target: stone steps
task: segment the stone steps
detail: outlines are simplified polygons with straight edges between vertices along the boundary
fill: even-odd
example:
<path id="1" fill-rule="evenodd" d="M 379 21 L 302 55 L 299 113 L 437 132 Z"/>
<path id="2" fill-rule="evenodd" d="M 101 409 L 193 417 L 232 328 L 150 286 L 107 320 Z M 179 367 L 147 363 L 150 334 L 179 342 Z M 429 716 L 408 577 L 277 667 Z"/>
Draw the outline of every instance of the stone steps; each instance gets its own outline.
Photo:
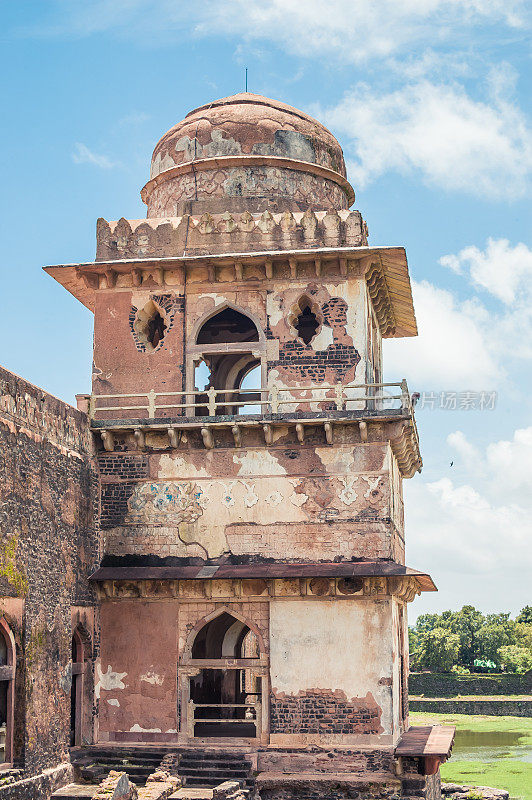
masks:
<path id="1" fill-rule="evenodd" d="M 212 751 L 186 751 L 181 757 L 178 769 L 179 775 L 183 782 L 185 788 L 190 787 L 202 787 L 213 788 L 228 780 L 236 780 L 244 786 L 253 786 L 253 781 L 251 774 L 251 764 L 242 753 L 236 753 Z"/>
<path id="2" fill-rule="evenodd" d="M 133 783 L 144 784 L 148 776 L 157 770 L 167 751 L 159 748 L 155 749 L 139 748 L 91 747 L 72 752 L 71 757 L 78 776 L 85 781 L 96 784 L 112 770 L 123 771 L 127 773 Z"/>

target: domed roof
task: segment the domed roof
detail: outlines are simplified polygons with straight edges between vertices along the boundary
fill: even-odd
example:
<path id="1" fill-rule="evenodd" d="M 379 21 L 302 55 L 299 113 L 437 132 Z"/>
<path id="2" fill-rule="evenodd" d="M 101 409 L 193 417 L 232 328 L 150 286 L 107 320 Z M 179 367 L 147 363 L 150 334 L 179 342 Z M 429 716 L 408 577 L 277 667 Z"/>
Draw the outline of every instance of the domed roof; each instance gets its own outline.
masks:
<path id="1" fill-rule="evenodd" d="M 181 164 L 197 160 L 225 156 L 268 156 L 315 164 L 338 173 L 345 178 L 346 173 L 342 150 L 338 142 L 328 129 L 310 116 L 284 103 L 251 93 L 239 93 L 207 104 L 192 111 L 161 138 L 154 149 L 151 168 L 151 179 Z"/>

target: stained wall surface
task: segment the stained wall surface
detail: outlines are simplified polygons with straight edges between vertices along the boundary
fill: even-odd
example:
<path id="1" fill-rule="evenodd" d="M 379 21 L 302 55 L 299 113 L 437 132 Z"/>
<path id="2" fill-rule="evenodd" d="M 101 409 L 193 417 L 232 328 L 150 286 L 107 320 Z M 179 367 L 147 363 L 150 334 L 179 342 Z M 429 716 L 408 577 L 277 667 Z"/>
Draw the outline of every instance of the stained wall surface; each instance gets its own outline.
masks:
<path id="1" fill-rule="evenodd" d="M 104 602 L 101 607 L 101 631 L 102 641 L 100 662 L 96 666 L 96 697 L 99 702 L 99 741 L 108 741 L 111 732 L 148 733 L 177 733 L 177 623 L 178 609 L 175 601 L 143 602 Z"/>
<path id="2" fill-rule="evenodd" d="M 312 601 L 272 601 L 270 612 L 272 709 L 271 716 L 271 744 L 334 743 L 335 739 L 345 744 L 352 743 L 365 744 L 390 742 L 394 732 L 392 694 L 393 667 L 396 656 L 392 642 L 392 599 L 357 598 L 338 602 Z"/>
<path id="3" fill-rule="evenodd" d="M 308 445 L 300 446 L 281 426 L 276 432 L 276 440 L 271 447 L 235 448 L 234 443 L 218 441 L 216 449 L 207 451 L 200 445 L 156 453 L 99 453 L 102 485 L 101 522 L 105 538 L 105 553 L 117 556 L 150 554 L 158 556 L 217 558 L 226 555 L 313 561 L 358 558 L 404 560 L 402 509 L 398 507 L 400 500 L 393 493 L 394 456 L 386 442 L 326 445 L 320 428 L 308 433 Z"/>
<path id="4" fill-rule="evenodd" d="M 259 341 L 243 348 L 255 353 L 262 366 L 263 385 L 289 387 L 310 385 L 363 384 L 374 377 L 368 354 L 368 311 L 370 304 L 364 280 L 340 280 L 324 282 L 309 279 L 296 284 L 277 280 L 274 285 L 219 288 L 204 284 L 200 267 L 188 281 L 186 293 L 182 285 L 171 288 L 132 291 L 126 287 L 96 293 L 93 388 L 97 395 L 193 390 L 194 386 L 193 360 L 201 354 L 193 349 L 200 327 L 212 314 L 229 306 L 250 314 L 259 331 Z M 154 349 L 148 346 L 139 331 L 139 313 L 154 306 L 158 309 L 166 324 L 163 338 Z M 309 305 L 317 317 L 316 336 L 306 345 L 299 336 L 296 327 L 301 305 Z M 145 416 L 145 411 L 110 412 L 109 418 Z M 180 416 L 183 410 L 163 409 L 158 417 Z M 332 401 L 335 393 L 324 388 L 323 399 Z M 279 411 L 296 410 L 297 406 L 281 406 Z M 141 401 L 132 399 L 122 405 L 133 405 Z M 115 407 L 118 401 L 107 401 Z"/>

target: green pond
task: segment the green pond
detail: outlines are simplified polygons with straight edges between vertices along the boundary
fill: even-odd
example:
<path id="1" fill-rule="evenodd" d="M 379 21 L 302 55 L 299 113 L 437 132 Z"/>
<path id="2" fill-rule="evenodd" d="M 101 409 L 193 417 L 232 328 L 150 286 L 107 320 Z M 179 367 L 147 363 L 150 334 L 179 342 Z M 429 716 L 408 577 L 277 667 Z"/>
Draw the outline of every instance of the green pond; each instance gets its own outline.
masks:
<path id="1" fill-rule="evenodd" d="M 515 800 L 532 800 L 532 719 L 515 717 L 431 714 L 414 713 L 410 715 L 411 724 L 415 725 L 431 723 L 456 725 L 456 736 L 451 759 L 441 767 L 442 781 L 506 789 Z"/>

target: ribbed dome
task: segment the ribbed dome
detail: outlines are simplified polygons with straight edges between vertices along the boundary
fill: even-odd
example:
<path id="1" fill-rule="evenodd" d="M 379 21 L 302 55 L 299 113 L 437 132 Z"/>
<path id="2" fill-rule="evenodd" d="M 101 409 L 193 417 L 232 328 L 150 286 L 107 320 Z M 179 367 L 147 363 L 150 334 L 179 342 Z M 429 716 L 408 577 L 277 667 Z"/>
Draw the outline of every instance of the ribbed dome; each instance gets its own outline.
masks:
<path id="1" fill-rule="evenodd" d="M 258 95 L 247 93 L 241 93 L 212 102 L 195 109 L 166 133 L 157 144 L 153 152 L 151 178 L 178 164 L 202 158 L 237 155 L 267 155 L 293 159 L 320 165 L 331 169 L 345 177 L 346 173 L 342 150 L 336 138 L 320 123 L 308 115 L 286 104 Z"/>

